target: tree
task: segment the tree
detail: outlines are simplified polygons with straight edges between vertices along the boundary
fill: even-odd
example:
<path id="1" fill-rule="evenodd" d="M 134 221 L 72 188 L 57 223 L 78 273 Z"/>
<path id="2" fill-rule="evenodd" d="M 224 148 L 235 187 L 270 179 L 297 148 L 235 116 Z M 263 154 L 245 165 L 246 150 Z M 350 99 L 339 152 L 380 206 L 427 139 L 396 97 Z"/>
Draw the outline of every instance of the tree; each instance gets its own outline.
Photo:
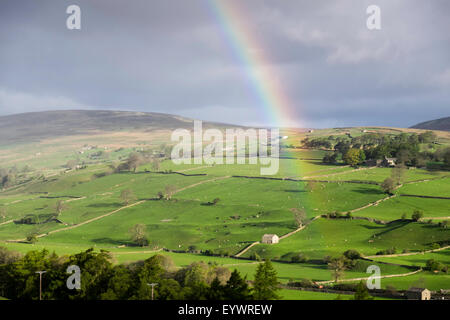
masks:
<path id="1" fill-rule="evenodd" d="M 354 295 L 354 300 L 372 300 L 375 299 L 371 296 L 370 295 L 367 288 L 364 284 L 363 281 L 360 281 L 356 288 L 356 291 Z"/>
<path id="2" fill-rule="evenodd" d="M 108 284 L 111 274 L 112 265 L 111 260 L 111 255 L 106 251 L 102 250 L 99 252 L 95 252 L 93 248 L 87 250 L 69 257 L 68 261 L 65 262 L 62 268 L 63 274 L 61 287 L 64 288 L 67 277 L 64 273 L 69 265 L 77 265 L 82 271 L 81 290 L 72 290 L 75 292 L 70 292 L 70 299 L 80 300 L 99 300 L 101 296 Z M 68 294 L 67 289 L 62 292 L 66 295 Z M 46 270 L 52 269 L 51 267 Z"/>
<path id="3" fill-rule="evenodd" d="M 381 187 L 383 191 L 384 192 L 388 194 L 392 194 L 395 189 L 396 185 L 393 179 L 391 178 L 387 178 L 382 182 Z"/>
<path id="4" fill-rule="evenodd" d="M 32 244 L 36 243 L 38 241 L 37 234 L 35 233 L 30 233 L 28 236 L 27 234 L 26 241 Z"/>
<path id="5" fill-rule="evenodd" d="M 72 170 L 75 169 L 78 164 L 78 161 L 74 159 L 69 160 L 66 164 L 66 166 L 67 168 Z"/>
<path id="6" fill-rule="evenodd" d="M 197 253 L 198 249 L 196 245 L 190 245 L 188 248 L 188 252 L 191 253 Z"/>
<path id="7" fill-rule="evenodd" d="M 142 247 L 148 244 L 148 241 L 146 233 L 146 226 L 143 224 L 135 224 L 130 230 L 131 238 L 132 242 Z"/>
<path id="8" fill-rule="evenodd" d="M 156 158 L 153 158 L 151 164 L 152 170 L 155 171 L 159 171 L 160 169 L 161 162 L 160 159 Z"/>
<path id="9" fill-rule="evenodd" d="M 343 141 L 341 141 L 337 143 L 334 148 L 336 152 L 338 152 L 344 155 L 347 153 L 350 148 L 350 146 L 349 142 Z"/>
<path id="10" fill-rule="evenodd" d="M 394 182 L 397 185 L 403 184 L 402 183 L 405 177 L 406 171 L 406 169 L 404 165 L 399 165 L 392 169 L 391 174 L 391 178 Z"/>
<path id="11" fill-rule="evenodd" d="M 136 198 L 136 197 L 131 189 L 125 189 L 121 191 L 120 198 L 123 202 L 125 205 L 129 205 L 131 201 L 135 200 Z"/>
<path id="12" fill-rule="evenodd" d="M 323 163 L 332 164 L 336 163 L 338 154 L 336 152 L 332 154 L 326 154 L 323 158 Z"/>
<path id="13" fill-rule="evenodd" d="M 299 228 L 305 224 L 306 220 L 306 214 L 305 210 L 294 208 L 292 208 L 290 209 L 293 214 L 298 228 Z"/>
<path id="14" fill-rule="evenodd" d="M 231 274 L 231 275 L 225 286 L 223 287 L 223 291 L 225 299 L 234 300 L 250 300 L 252 297 L 251 290 L 247 284 L 246 277 L 242 278 L 239 272 L 235 269 Z"/>
<path id="15" fill-rule="evenodd" d="M 101 300 L 125 300 L 129 298 L 132 293 L 133 285 L 133 275 L 130 269 L 126 268 L 123 264 L 113 267 L 112 274 L 109 279 L 106 292 L 101 294 Z"/>
<path id="16" fill-rule="evenodd" d="M 426 131 L 426 132 L 419 134 L 418 138 L 420 143 L 430 143 L 436 141 L 437 137 L 435 133 L 432 131 Z"/>
<path id="17" fill-rule="evenodd" d="M 5 264 L 10 264 L 15 262 L 19 260 L 22 256 L 23 255 L 18 252 L 16 252 L 8 249 L 4 247 L 0 247 L 0 265 Z"/>
<path id="18" fill-rule="evenodd" d="M 359 149 L 352 148 L 345 153 L 343 159 L 345 163 L 352 166 L 356 166 L 359 164 L 363 163 L 365 160 L 365 154 L 363 150 Z"/>
<path id="19" fill-rule="evenodd" d="M 58 200 L 54 207 L 55 210 L 57 214 L 57 216 L 60 216 L 63 211 L 68 209 L 70 207 L 62 200 Z"/>
<path id="20" fill-rule="evenodd" d="M 176 187 L 172 185 L 168 185 L 166 186 L 165 187 L 165 191 L 164 196 L 166 200 L 171 200 L 172 196 L 174 195 L 176 191 Z"/>
<path id="21" fill-rule="evenodd" d="M 419 211 L 420 210 L 415 210 L 412 215 L 412 220 L 416 222 L 420 220 L 424 215 L 423 212 Z"/>
<path id="22" fill-rule="evenodd" d="M 256 273 L 254 279 L 253 287 L 254 293 L 254 298 L 257 300 L 266 300 L 279 299 L 277 292 L 279 290 L 278 286 L 277 273 L 269 259 L 264 262 L 258 265 Z"/>
<path id="23" fill-rule="evenodd" d="M 349 249 L 343 253 L 344 256 L 349 259 L 352 260 L 360 259 L 361 258 L 361 254 L 357 251 L 353 249 Z"/>
<path id="24" fill-rule="evenodd" d="M 397 164 L 402 165 L 406 164 L 410 162 L 411 158 L 409 150 L 405 149 L 402 149 L 398 151 L 396 157 L 397 155 Z"/>
<path id="25" fill-rule="evenodd" d="M 339 278 L 341 278 L 343 275 L 346 268 L 344 260 L 341 258 L 333 258 L 328 264 L 328 268 L 332 271 L 333 277 L 334 278 L 336 283 L 338 282 Z"/>
<path id="26" fill-rule="evenodd" d="M 135 172 L 137 168 L 142 162 L 142 156 L 139 154 L 135 152 L 130 154 L 126 162 L 125 161 L 126 167 L 127 169 L 131 171 L 132 170 Z"/>
<path id="27" fill-rule="evenodd" d="M 208 300 L 224 300 L 225 296 L 224 290 L 224 286 L 221 283 L 217 277 L 212 281 L 212 282 L 208 290 L 207 297 Z"/>

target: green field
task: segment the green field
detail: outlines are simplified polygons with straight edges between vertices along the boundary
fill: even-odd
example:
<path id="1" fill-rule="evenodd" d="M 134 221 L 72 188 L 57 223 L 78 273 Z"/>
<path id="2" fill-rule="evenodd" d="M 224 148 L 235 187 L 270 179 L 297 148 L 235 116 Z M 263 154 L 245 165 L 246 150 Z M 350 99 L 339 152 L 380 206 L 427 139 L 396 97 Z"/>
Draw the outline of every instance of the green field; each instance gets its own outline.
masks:
<path id="1" fill-rule="evenodd" d="M 417 274 L 412 275 L 404 277 L 387 278 L 381 279 L 381 287 L 385 288 L 389 286 L 393 287 L 398 290 L 406 290 L 412 287 L 421 287 L 426 288 L 437 291 L 443 288 L 450 288 L 450 276 L 447 274 L 436 274 L 424 271 Z"/>
<path id="2" fill-rule="evenodd" d="M 330 180 L 339 181 L 350 181 L 354 180 L 379 182 L 380 183 L 391 175 L 392 168 L 377 168 L 373 169 L 368 169 L 337 175 L 330 177 Z M 416 169 L 412 170 L 408 170 L 405 175 L 404 182 L 415 181 L 429 179 L 435 179 L 443 176 L 447 176 L 448 172 L 431 171 L 423 169 Z"/>
<path id="3" fill-rule="evenodd" d="M 366 255 L 373 255 L 377 252 L 383 249 L 395 247 L 400 251 L 404 249 L 417 250 L 430 249 L 432 243 L 448 240 L 449 234 L 449 230 L 425 224 L 405 222 L 397 222 L 386 225 L 379 225 L 364 220 L 320 219 L 311 223 L 304 231 L 297 233 L 290 237 L 275 245 L 260 244 L 250 249 L 244 256 L 250 256 L 255 253 L 264 258 L 274 258 L 289 259 L 294 254 L 299 253 L 303 253 L 312 259 L 320 259 L 328 255 L 338 255 L 349 249 L 354 249 Z"/>
<path id="4" fill-rule="evenodd" d="M 375 206 L 369 207 L 354 213 L 354 216 L 368 217 L 386 221 L 401 219 L 404 213 L 409 220 L 413 212 L 417 210 L 422 212 L 424 216 L 424 220 L 431 217 L 448 217 L 449 213 L 450 199 L 435 199 L 411 197 L 405 197 L 399 196 L 383 202 Z"/>
<path id="5" fill-rule="evenodd" d="M 379 261 L 383 262 L 400 264 L 404 265 L 417 266 L 425 267 L 427 260 L 433 259 L 447 265 L 450 265 L 450 248 L 445 250 L 428 253 L 424 253 L 394 257 L 386 257 L 374 258 L 375 261 Z"/>
<path id="6" fill-rule="evenodd" d="M 406 184 L 398 190 L 398 193 L 405 194 L 420 195 L 436 197 L 450 197 L 450 191 L 448 187 L 450 183 L 450 178 L 446 178 L 440 179 L 422 182 Z"/>

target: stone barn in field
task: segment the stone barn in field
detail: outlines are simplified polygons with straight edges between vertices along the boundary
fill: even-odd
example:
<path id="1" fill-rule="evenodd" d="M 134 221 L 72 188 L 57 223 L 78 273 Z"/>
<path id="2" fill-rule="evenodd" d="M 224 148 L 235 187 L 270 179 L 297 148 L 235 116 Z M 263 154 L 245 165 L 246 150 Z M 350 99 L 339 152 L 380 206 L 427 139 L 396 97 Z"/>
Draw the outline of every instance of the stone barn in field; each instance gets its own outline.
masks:
<path id="1" fill-rule="evenodd" d="M 263 235 L 261 243 L 266 244 L 274 244 L 279 243 L 279 237 L 275 234 L 267 234 Z"/>
<path id="2" fill-rule="evenodd" d="M 406 292 L 406 296 L 408 300 L 430 300 L 431 298 L 431 291 L 425 288 L 411 288 Z"/>

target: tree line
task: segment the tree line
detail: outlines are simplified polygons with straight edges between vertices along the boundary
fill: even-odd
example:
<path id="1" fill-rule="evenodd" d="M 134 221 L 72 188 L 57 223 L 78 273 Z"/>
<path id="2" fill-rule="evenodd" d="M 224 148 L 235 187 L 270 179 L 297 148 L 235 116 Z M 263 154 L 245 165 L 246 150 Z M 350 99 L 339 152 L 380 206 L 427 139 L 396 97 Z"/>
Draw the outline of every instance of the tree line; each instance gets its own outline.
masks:
<path id="1" fill-rule="evenodd" d="M 328 163 L 336 163 L 338 159 L 341 159 L 347 164 L 354 166 L 361 164 L 367 159 L 371 159 L 375 160 L 394 157 L 397 158 L 397 162 L 406 166 L 425 167 L 429 161 L 442 162 L 447 168 L 450 167 L 450 148 L 434 148 L 437 142 L 437 136 L 433 131 L 428 131 L 420 134 L 412 133 L 413 134 L 403 133 L 396 135 L 392 135 L 377 133 L 369 133 L 353 138 L 338 136 L 321 137 L 312 139 L 307 138 L 302 141 L 303 146 L 309 148 L 321 148 L 334 151 L 324 156 L 323 162 Z M 421 151 L 420 144 L 429 144 L 429 151 Z"/>
<path id="2" fill-rule="evenodd" d="M 155 300 L 262 300 L 279 299 L 277 275 L 276 271 L 269 260 L 262 262 L 258 265 L 254 279 L 251 283 L 236 270 L 232 272 L 227 268 L 219 266 L 213 263 L 195 262 L 186 267 L 178 268 L 169 256 L 157 254 L 145 260 L 126 264 L 114 264 L 112 255 L 108 252 L 103 250 L 96 252 L 92 248 L 76 254 L 65 256 L 60 256 L 45 249 L 38 251 L 31 251 L 23 255 L 5 248 L 0 247 L 0 295 L 9 299 L 31 300 L 39 298 L 39 276 L 36 271 L 46 271 L 42 279 L 42 298 L 47 300 L 141 300 L 152 299 L 152 289 L 149 284 L 156 283 L 153 294 Z M 67 282 L 68 277 L 67 268 L 72 265 L 77 265 L 81 271 L 81 289 L 68 289 Z"/>

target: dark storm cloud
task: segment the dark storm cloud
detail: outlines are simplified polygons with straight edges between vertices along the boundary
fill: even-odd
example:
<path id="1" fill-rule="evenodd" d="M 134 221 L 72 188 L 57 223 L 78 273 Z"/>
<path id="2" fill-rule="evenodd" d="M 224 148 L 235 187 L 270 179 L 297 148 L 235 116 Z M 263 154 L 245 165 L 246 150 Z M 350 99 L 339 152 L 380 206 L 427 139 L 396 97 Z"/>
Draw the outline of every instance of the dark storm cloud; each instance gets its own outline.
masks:
<path id="1" fill-rule="evenodd" d="M 154 111 L 177 114 L 203 119 L 248 124 L 268 123 L 257 98 L 249 86 L 241 65 L 220 32 L 220 26 L 205 0 L 123 1 L 104 0 L 88 1 L 68 1 L 2 0 L 0 6 L 0 114 L 53 109 L 91 108 Z M 263 50 L 270 66 L 278 76 L 293 108 L 298 109 L 299 118 L 294 121 L 310 127 L 323 126 L 378 125 L 407 126 L 431 118 L 447 116 L 450 105 L 450 4 L 446 0 L 422 1 L 363 1 L 357 0 L 333 1 L 302 1 L 234 0 L 260 47 L 251 50 Z M 365 10 L 370 3 L 380 5 L 382 12 L 382 31 L 367 31 Z M 67 30 L 65 9 L 71 4 L 80 5 L 82 12 L 82 31 Z"/>

